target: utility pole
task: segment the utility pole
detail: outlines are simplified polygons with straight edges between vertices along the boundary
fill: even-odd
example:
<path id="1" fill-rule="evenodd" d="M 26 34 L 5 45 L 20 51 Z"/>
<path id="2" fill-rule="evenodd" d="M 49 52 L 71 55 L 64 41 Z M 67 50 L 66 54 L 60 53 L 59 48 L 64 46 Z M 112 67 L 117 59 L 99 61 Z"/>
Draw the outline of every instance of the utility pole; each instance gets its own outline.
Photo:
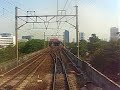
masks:
<path id="1" fill-rule="evenodd" d="M 48 38 L 47 36 L 47 45 L 49 48 L 49 43 Z"/>
<path id="2" fill-rule="evenodd" d="M 78 33 L 78 59 L 80 57 L 79 48 L 79 30 Z"/>
<path id="3" fill-rule="evenodd" d="M 76 7 L 76 43 L 78 43 L 78 6 L 74 6 Z"/>
<path id="4" fill-rule="evenodd" d="M 15 31 L 16 43 L 16 53 L 17 65 L 19 61 L 18 48 L 18 23 L 17 25 L 18 21 L 17 17 L 18 13 L 18 7 L 15 7 Z"/>
<path id="5" fill-rule="evenodd" d="M 45 31 L 44 33 L 44 49 L 45 47 Z"/>
<path id="6" fill-rule="evenodd" d="M 63 34 L 63 39 L 64 49 L 66 46 L 65 35 L 65 31 Z"/>
<path id="7" fill-rule="evenodd" d="M 79 36 L 78 23 L 78 6 L 74 6 L 76 7 L 76 42 L 78 50 L 77 48 L 77 55 L 79 59 Z"/>

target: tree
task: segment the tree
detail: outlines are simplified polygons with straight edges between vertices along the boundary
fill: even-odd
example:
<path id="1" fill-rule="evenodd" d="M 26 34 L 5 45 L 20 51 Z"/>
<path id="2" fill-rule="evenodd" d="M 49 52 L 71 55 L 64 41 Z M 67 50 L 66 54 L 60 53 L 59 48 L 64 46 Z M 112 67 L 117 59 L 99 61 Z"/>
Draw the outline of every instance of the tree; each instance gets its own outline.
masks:
<path id="1" fill-rule="evenodd" d="M 0 62 L 4 62 L 8 60 L 14 59 L 16 56 L 15 51 L 15 47 L 11 46 L 8 46 L 8 47 L 1 49 L 0 50 Z"/>
<path id="2" fill-rule="evenodd" d="M 91 62 L 92 65 L 97 69 L 103 73 L 109 76 L 110 75 L 117 75 L 118 74 L 120 70 L 119 66 L 120 62 L 120 42 L 109 42 L 101 49 L 99 49 L 96 51 L 95 52 L 93 56 L 94 56 L 92 61 Z"/>
<path id="3" fill-rule="evenodd" d="M 84 58 L 85 58 L 86 54 L 87 50 L 88 52 L 87 47 L 87 43 L 89 43 L 85 40 L 80 40 L 79 45 L 79 52 L 81 57 Z M 77 55 L 77 50 L 78 48 L 76 43 L 73 42 L 68 44 L 70 49 L 73 54 Z"/>
<path id="4" fill-rule="evenodd" d="M 76 43 L 72 42 L 68 44 L 70 50 L 73 54 L 77 55 L 77 47 Z"/>
<path id="5" fill-rule="evenodd" d="M 23 53 L 27 53 L 25 54 L 30 53 L 44 48 L 44 40 L 34 39 L 30 40 L 29 41 L 25 43 L 25 46 L 23 43 L 23 47 L 22 45 L 20 51 Z"/>
<path id="6" fill-rule="evenodd" d="M 22 52 L 24 52 L 24 48 L 26 44 L 26 42 L 19 42 L 19 56 L 26 54 L 24 53 Z"/>
<path id="7" fill-rule="evenodd" d="M 80 40 L 79 44 L 80 43 L 79 47 L 80 45 L 79 50 L 80 48 L 80 56 L 84 58 L 86 57 L 86 52 L 88 51 L 87 46 L 88 42 L 85 40 Z"/>
<path id="8" fill-rule="evenodd" d="M 90 38 L 89 37 L 89 42 L 87 48 L 88 46 L 88 52 L 89 50 L 90 54 L 93 54 L 95 51 L 96 50 L 99 48 L 100 48 L 100 42 L 101 40 L 95 35 L 97 34 L 92 34 Z"/>

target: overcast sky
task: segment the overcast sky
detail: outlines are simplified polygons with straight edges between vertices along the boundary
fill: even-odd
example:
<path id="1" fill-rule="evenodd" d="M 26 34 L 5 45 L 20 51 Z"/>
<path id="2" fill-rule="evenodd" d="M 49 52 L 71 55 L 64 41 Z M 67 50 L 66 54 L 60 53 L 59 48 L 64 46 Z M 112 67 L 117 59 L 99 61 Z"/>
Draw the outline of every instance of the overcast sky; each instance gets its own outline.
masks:
<path id="1" fill-rule="evenodd" d="M 67 10 L 67 14 L 74 14 L 75 12 L 75 8 L 73 7 L 77 4 L 79 8 L 79 30 L 80 32 L 84 32 L 85 34 L 86 39 L 93 33 L 97 34 L 98 37 L 102 39 L 109 39 L 110 32 L 110 28 L 113 27 L 119 27 L 119 23 L 120 7 L 120 0 L 68 0 L 68 1 L 68 2 L 65 8 Z M 5 32 L 15 33 L 14 32 L 14 10 L 15 6 L 17 6 L 21 9 L 18 14 L 26 13 L 24 11 L 30 10 L 29 11 L 33 10 L 36 11 L 37 14 L 42 15 L 52 14 L 56 14 L 57 6 L 56 2 L 57 0 L 0 0 L 0 33 Z M 26 30 L 26 28 L 24 28 L 19 31 L 20 35 L 33 34 L 36 36 L 34 37 L 39 37 L 39 38 L 43 37 L 43 34 L 44 30 Z M 72 41 L 75 36 L 75 29 L 74 29 L 70 26 L 64 24 L 63 29 L 69 29 L 70 33 L 70 41 Z M 58 0 L 59 1 L 58 8 L 60 11 L 65 5 L 66 0 Z M 45 32 L 47 33 L 45 34 L 54 34 L 58 31 L 51 30 L 49 30 Z M 61 30 L 60 29 L 59 34 L 63 34 L 63 31 L 65 30 Z"/>

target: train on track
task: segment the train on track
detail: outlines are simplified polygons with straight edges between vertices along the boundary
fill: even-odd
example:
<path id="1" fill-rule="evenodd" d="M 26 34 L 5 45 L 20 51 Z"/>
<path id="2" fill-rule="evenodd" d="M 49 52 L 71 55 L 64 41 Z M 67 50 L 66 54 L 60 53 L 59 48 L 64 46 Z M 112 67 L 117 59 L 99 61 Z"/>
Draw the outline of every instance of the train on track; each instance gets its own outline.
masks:
<path id="1" fill-rule="evenodd" d="M 63 46 L 62 42 L 60 40 L 56 39 L 50 39 L 49 44 L 49 46 Z"/>

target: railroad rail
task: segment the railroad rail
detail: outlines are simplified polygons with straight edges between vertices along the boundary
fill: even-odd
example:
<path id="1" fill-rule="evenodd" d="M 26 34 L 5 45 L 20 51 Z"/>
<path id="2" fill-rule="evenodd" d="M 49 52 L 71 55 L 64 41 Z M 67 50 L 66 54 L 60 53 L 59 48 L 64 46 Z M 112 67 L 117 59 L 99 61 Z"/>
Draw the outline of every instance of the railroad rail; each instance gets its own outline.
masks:
<path id="1" fill-rule="evenodd" d="M 61 89 L 66 90 L 70 90 L 70 87 L 68 78 L 65 66 L 64 65 L 64 64 L 60 55 L 60 54 L 61 53 L 57 54 L 58 52 L 54 53 L 52 53 L 51 56 L 53 58 L 54 62 L 54 69 L 53 73 L 52 86 L 52 90 L 57 90 Z"/>
<path id="2" fill-rule="evenodd" d="M 52 81 L 50 81 L 51 79 L 51 75 L 50 74 L 52 70 L 52 63 L 49 50 L 51 49 L 48 50 L 42 54 L 46 54 L 40 59 L 44 59 L 44 61 L 38 65 L 38 67 L 34 70 L 35 71 L 31 73 L 24 81 L 20 86 L 19 84 L 19 87 L 15 90 L 31 90 L 32 87 L 32 90 L 47 90 L 45 89 L 49 90 L 49 86 L 51 85 L 47 84 Z"/>
<path id="3" fill-rule="evenodd" d="M 0 74 L 0 77 L 6 76 L 6 75 L 11 73 L 11 74 L 16 72 L 17 71 L 18 71 L 23 67 L 32 62 L 32 60 L 38 58 L 38 56 L 41 54 L 37 54 L 35 55 L 29 59 L 25 61 L 25 62 L 19 65 L 8 71 L 4 73 Z"/>
<path id="4" fill-rule="evenodd" d="M 30 84 L 25 82 L 27 81 L 28 83 L 30 80 L 30 79 L 34 78 L 35 74 L 38 72 L 41 67 L 41 64 L 42 66 L 46 59 L 46 56 L 43 55 L 43 57 L 41 61 L 39 62 L 41 63 L 38 63 L 37 67 L 34 69 L 32 73 L 30 73 L 26 79 L 24 79 L 23 83 L 16 88 L 18 90 L 22 89 L 21 90 L 25 89 L 27 85 L 28 85 Z M 27 90 L 27 89 L 26 88 L 26 90 Z"/>
<path id="5" fill-rule="evenodd" d="M 6 79 L 7 78 L 4 78 L 2 83 L 1 81 L 0 88 L 5 88 L 10 87 L 14 89 L 18 86 L 19 86 L 21 82 L 23 82 L 30 73 L 33 72 L 34 69 L 38 67 L 37 66 L 43 61 L 39 61 L 39 59 L 43 57 L 40 56 L 38 57 L 34 60 L 33 59 L 33 63 L 32 61 L 31 63 L 27 65 L 19 71 L 15 73 L 12 75 L 11 74 L 12 71 L 8 72 L 5 74 L 4 73 L 4 77 L 8 75 L 9 75 L 11 76 Z"/>
<path id="6" fill-rule="evenodd" d="M 85 73 L 77 64 L 79 64 L 79 61 L 76 61 L 72 58 L 74 57 L 69 56 L 65 50 L 66 49 L 62 49 L 62 53 L 66 56 L 71 63 L 71 64 L 75 70 L 78 74 L 79 75 L 83 78 L 85 82 L 90 81 L 88 77 L 87 77 Z M 85 83 L 84 82 L 84 84 L 85 84 Z"/>

